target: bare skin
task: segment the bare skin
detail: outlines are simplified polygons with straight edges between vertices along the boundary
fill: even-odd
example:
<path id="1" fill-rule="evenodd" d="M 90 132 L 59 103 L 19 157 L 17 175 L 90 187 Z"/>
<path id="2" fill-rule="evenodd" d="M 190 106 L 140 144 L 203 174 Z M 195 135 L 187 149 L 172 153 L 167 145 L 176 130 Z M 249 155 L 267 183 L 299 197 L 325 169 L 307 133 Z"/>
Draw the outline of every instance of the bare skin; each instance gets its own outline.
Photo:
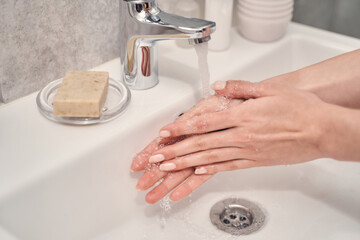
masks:
<path id="1" fill-rule="evenodd" d="M 360 109 L 360 49 L 355 51 L 349 52 L 316 64 L 307 67 L 299 70 L 264 80 L 263 82 L 281 84 L 303 90 L 309 91 L 315 94 L 325 102 L 350 108 Z"/>
<path id="2" fill-rule="evenodd" d="M 147 147 L 133 160 L 132 171 L 142 171 L 152 162 L 138 182 L 137 188 L 141 190 L 150 189 L 160 178 L 165 180 L 147 194 L 146 201 L 150 203 L 156 202 L 176 188 L 170 196 L 171 200 L 176 201 L 185 197 L 206 181 L 217 172 L 256 167 L 299 163 L 325 157 L 343 160 L 360 161 L 360 153 L 356 143 L 360 142 L 360 111 L 351 108 L 360 107 L 360 72 L 353 71 L 353 75 L 348 73 L 349 69 L 345 67 L 342 79 L 334 67 L 342 62 L 350 61 L 347 65 L 351 65 L 354 60 L 360 61 L 359 51 L 355 51 L 310 67 L 266 80 L 261 83 L 251 83 L 240 81 L 221 82 L 213 85 L 218 95 L 222 95 L 232 99 L 248 99 L 243 103 L 235 102 L 228 107 L 220 108 L 224 105 L 219 103 L 220 96 L 216 96 L 209 100 L 203 100 L 183 116 L 173 123 L 161 129 L 159 138 Z M 342 88 L 353 93 L 340 94 L 336 91 L 343 84 L 348 86 Z M 340 78 L 331 78 L 331 70 Z M 288 86 L 294 86 L 308 91 L 298 90 Z M 166 146 L 162 148 L 158 147 L 165 141 Z M 316 76 L 319 82 L 313 81 Z M 173 140 L 182 140 L 177 142 Z"/>
<path id="3" fill-rule="evenodd" d="M 212 177 L 212 175 L 199 176 L 194 174 L 195 168 L 182 169 L 181 171 L 171 172 L 170 173 L 159 170 L 159 164 L 153 164 L 149 163 L 149 157 L 156 151 L 165 145 L 170 144 L 184 138 L 185 137 L 164 138 L 158 137 L 134 158 L 131 168 L 133 172 L 144 171 L 144 175 L 140 178 L 136 187 L 139 190 L 146 190 L 152 187 L 159 181 L 163 179 L 161 183 L 150 191 L 146 196 L 146 201 L 149 203 L 155 203 L 165 196 L 174 189 L 178 188 L 174 191 L 173 191 L 170 197 L 173 201 L 177 201 L 185 197 Z M 207 113 L 212 112 L 218 112 L 241 103 L 244 101 L 235 99 L 234 100 L 228 99 L 222 96 L 213 96 L 207 99 L 203 99 L 196 105 L 182 116 L 177 119 L 177 121 L 181 121 Z M 180 184 L 187 180 L 184 184 L 180 185 Z"/>
<path id="4" fill-rule="evenodd" d="M 219 172 L 253 167 L 295 164 L 325 157 L 346 160 L 360 161 L 360 151 L 357 146 L 360 139 L 360 133 L 358 122 L 360 118 L 360 111 L 348 109 L 326 103 L 313 94 L 308 92 L 270 84 L 257 84 L 238 81 L 228 82 L 229 89 L 240 89 L 235 97 L 250 99 L 241 104 L 220 112 L 206 114 L 174 123 L 162 128 L 160 134 L 166 133 L 171 136 L 195 135 L 182 141 L 154 152 L 153 156 L 163 156 L 159 169 L 165 171 L 173 171 L 196 166 L 196 174 L 213 174 Z M 346 122 L 352 133 L 357 133 L 356 137 L 348 133 L 338 132 L 337 126 L 341 127 Z M 235 93 L 226 92 L 226 88 L 222 93 L 230 95 Z M 337 144 L 341 145 L 341 150 L 338 150 Z M 153 157 L 149 160 L 161 158 Z M 336 139 L 341 136 L 341 140 Z"/>

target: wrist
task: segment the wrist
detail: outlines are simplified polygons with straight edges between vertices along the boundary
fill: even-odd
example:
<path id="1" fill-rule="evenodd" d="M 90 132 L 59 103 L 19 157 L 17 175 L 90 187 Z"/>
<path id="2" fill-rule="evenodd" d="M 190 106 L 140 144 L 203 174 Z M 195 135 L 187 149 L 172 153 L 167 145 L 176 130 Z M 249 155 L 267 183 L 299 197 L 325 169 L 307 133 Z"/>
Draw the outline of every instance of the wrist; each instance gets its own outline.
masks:
<path id="1" fill-rule="evenodd" d="M 322 134 L 319 140 L 319 147 L 321 150 L 323 157 L 346 161 L 360 161 L 360 150 L 358 146 L 358 142 L 360 141 L 360 131 L 359 127 L 360 115 L 360 111 L 346 108 L 330 104 L 327 104 L 325 111 L 326 115 L 323 121 L 322 128 Z"/>
<path id="2" fill-rule="evenodd" d="M 318 93 L 328 88 L 330 83 L 322 79 L 323 72 L 317 70 L 318 65 L 313 65 L 291 72 L 287 73 L 267 79 L 263 80 L 263 82 L 278 84 L 284 85 L 298 89 L 314 93 L 314 94 L 319 96 Z"/>
<path id="3" fill-rule="evenodd" d="M 296 71 L 287 73 L 273 77 L 264 80 L 261 82 L 267 83 L 284 85 L 288 87 L 297 88 L 297 89 L 306 90 L 301 79 L 302 72 L 300 71 L 302 70 L 298 70 Z"/>
<path id="4" fill-rule="evenodd" d="M 319 120 L 319 128 L 321 129 L 321 133 L 318 141 L 319 143 L 319 149 L 323 158 L 330 158 L 337 159 L 335 150 L 336 148 L 336 137 L 338 130 L 334 128 L 338 128 L 338 121 L 336 118 L 336 113 L 339 109 L 335 109 L 333 105 L 327 104 L 326 104 L 322 113 L 322 118 L 320 122 Z"/>

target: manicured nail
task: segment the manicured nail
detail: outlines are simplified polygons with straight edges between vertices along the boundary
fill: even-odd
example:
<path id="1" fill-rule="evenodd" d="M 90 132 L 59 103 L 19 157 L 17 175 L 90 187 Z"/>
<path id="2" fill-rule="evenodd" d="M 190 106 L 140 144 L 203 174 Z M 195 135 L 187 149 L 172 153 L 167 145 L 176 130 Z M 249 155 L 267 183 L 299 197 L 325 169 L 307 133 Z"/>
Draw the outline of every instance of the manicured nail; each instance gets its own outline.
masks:
<path id="1" fill-rule="evenodd" d="M 200 168 L 199 168 L 195 170 L 195 174 L 200 174 L 198 175 L 202 174 L 206 174 L 207 172 L 206 168 L 202 167 Z"/>
<path id="2" fill-rule="evenodd" d="M 171 133 L 167 130 L 162 130 L 161 132 L 160 130 L 159 136 L 163 138 L 166 138 L 171 136 Z"/>
<path id="3" fill-rule="evenodd" d="M 167 171 L 174 170 L 176 167 L 177 166 L 173 163 L 164 163 L 166 164 L 161 164 L 159 168 L 161 171 Z"/>
<path id="4" fill-rule="evenodd" d="M 162 161 L 166 159 L 165 158 L 164 155 L 160 154 L 156 154 L 158 155 L 154 155 L 149 158 L 149 163 L 157 163 Z"/>
<path id="5" fill-rule="evenodd" d="M 211 86 L 213 90 L 221 90 L 225 89 L 226 85 L 226 82 L 222 81 L 218 81 L 213 84 Z"/>

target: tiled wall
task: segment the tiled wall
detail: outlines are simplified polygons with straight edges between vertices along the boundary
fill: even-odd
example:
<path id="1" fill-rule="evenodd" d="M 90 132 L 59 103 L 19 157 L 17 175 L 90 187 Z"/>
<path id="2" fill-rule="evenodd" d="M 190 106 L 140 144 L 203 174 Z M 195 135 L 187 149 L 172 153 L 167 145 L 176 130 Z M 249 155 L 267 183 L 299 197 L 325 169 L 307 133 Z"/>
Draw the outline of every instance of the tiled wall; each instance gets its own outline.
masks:
<path id="1" fill-rule="evenodd" d="M 38 90 L 51 81 L 63 76 L 68 69 L 88 69 L 118 56 L 119 32 L 118 0 L 98 0 L 94 1 L 72 0 L 0 0 L 0 102 L 8 102 Z M 295 0 L 294 21 L 330 30 L 360 38 L 360 0 Z M 198 0 L 202 5 L 205 0 Z"/>
<path id="2" fill-rule="evenodd" d="M 63 76 L 68 69 L 88 69 L 118 56 L 119 37 L 118 32 L 119 23 L 118 6 L 118 0 L 98 0 L 94 1 L 72 0 L 0 0 L 0 100 L 8 102 L 40 89 L 49 82 Z"/>

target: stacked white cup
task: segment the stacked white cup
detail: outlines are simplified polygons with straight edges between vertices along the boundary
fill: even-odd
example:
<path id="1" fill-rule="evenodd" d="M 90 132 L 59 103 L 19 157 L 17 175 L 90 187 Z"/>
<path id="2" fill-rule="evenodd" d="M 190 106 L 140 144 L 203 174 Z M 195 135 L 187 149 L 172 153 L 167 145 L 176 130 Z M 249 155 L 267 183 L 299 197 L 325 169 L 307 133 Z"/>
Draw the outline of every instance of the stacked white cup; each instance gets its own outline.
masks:
<path id="1" fill-rule="evenodd" d="M 286 32 L 287 27 L 293 16 L 294 0 L 237 0 L 237 5 L 236 12 L 238 23 L 238 30 L 247 39 L 258 42 L 270 42 L 275 41 L 283 37 Z"/>

